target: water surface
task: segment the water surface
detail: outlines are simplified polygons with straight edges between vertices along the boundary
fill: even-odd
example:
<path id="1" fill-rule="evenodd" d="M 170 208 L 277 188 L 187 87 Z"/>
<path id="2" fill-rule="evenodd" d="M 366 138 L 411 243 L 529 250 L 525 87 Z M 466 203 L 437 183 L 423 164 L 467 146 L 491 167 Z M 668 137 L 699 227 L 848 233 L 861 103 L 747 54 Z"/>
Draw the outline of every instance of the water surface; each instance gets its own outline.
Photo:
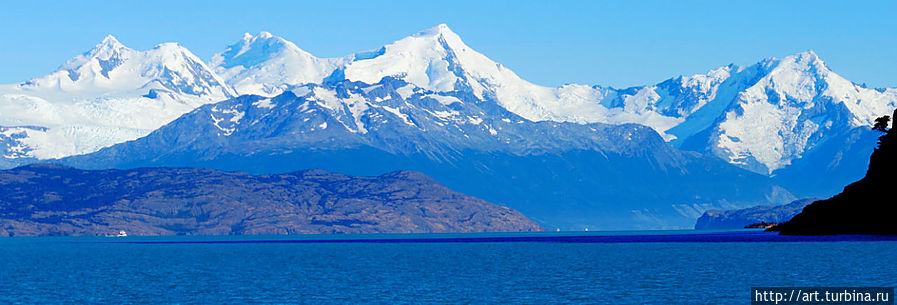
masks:
<path id="1" fill-rule="evenodd" d="M 750 286 L 897 286 L 897 242 L 886 238 L 864 236 L 791 238 L 755 231 L 700 232 L 658 232 L 345 235 L 182 237 L 128 237 L 124 238 L 78 237 L 0 238 L 0 303 L 140 303 L 144 304 L 245 303 L 279 304 L 290 303 L 508 303 L 687 304 L 748 304 Z"/>

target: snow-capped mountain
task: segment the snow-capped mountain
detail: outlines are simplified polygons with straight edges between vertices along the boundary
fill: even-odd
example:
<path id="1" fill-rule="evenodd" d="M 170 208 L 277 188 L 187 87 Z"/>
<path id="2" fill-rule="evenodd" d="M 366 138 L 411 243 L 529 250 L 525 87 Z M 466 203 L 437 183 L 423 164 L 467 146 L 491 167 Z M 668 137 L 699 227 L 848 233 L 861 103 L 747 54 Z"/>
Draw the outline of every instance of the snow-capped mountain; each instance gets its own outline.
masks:
<path id="1" fill-rule="evenodd" d="M 301 49 L 291 42 L 279 37 L 274 36 L 267 32 L 262 32 L 256 35 L 246 33 L 240 41 L 227 47 L 224 51 L 213 56 L 210 63 L 214 70 L 226 80 L 228 85 L 232 86 L 239 94 L 252 94 L 272 96 L 277 95 L 286 90 L 291 86 L 309 83 L 320 83 L 335 70 L 351 58 L 318 58 Z"/>
<path id="2" fill-rule="evenodd" d="M 657 85 L 639 88 L 630 100 L 639 95 L 649 97 L 643 102 L 650 110 L 683 122 L 671 128 L 659 131 L 674 136 L 673 144 L 688 149 L 708 153 L 740 166 L 765 174 L 770 174 L 786 167 L 832 137 L 844 134 L 855 128 L 868 128 L 877 117 L 888 114 L 897 108 L 897 89 L 870 89 L 854 84 L 831 71 L 814 52 L 808 51 L 780 59 L 770 58 L 748 67 L 728 66 L 712 71 L 706 75 L 674 78 Z"/>
<path id="3" fill-rule="evenodd" d="M 458 90 L 446 92 L 426 89 L 388 75 L 373 85 L 346 80 L 298 86 L 275 97 L 249 95 L 200 107 L 140 139 L 112 146 L 91 154 L 69 157 L 60 162 L 80 168 L 122 168 L 166 166 L 194 166 L 259 173 L 280 172 L 303 168 L 317 168 L 359 175 L 370 175 L 402 168 L 422 171 L 453 189 L 514 207 L 541 223 L 566 229 L 635 229 L 688 227 L 708 208 L 727 208 L 789 202 L 793 197 L 786 191 L 773 185 L 768 177 L 741 169 L 717 159 L 678 150 L 667 144 L 650 128 L 635 124 L 613 125 L 594 123 L 585 124 L 530 120 L 506 110 L 495 102 L 478 98 L 470 92 Z"/>
<path id="4" fill-rule="evenodd" d="M 770 58 L 748 67 L 730 65 L 699 75 L 677 77 L 652 86 L 619 89 L 571 84 L 555 88 L 540 86 L 527 82 L 509 69 L 470 48 L 448 26 L 441 24 L 372 51 L 339 58 L 319 59 L 283 39 L 264 33 L 255 36 L 247 35 L 244 40 L 216 56 L 215 65 L 231 84 L 240 84 L 236 91 L 272 96 L 297 85 L 344 79 L 372 84 L 388 77 L 397 78 L 421 88 L 437 92 L 468 92 L 482 100 L 491 100 L 508 110 L 529 120 L 613 124 L 637 123 L 651 127 L 675 146 L 710 154 L 742 167 L 767 175 L 784 168 L 805 155 L 820 143 L 854 128 L 865 126 L 897 105 L 897 89 L 877 90 L 858 86 L 830 71 L 814 52 L 808 51 L 780 59 Z M 241 58 L 231 54 L 249 54 L 243 65 L 221 64 Z"/>
<path id="5" fill-rule="evenodd" d="M 373 84 L 387 77 L 397 78 L 424 89 L 441 92 L 460 91 L 471 92 L 476 98 L 493 100 L 503 107 L 525 118 L 536 121 L 555 121 L 585 123 L 596 122 L 612 124 L 637 123 L 654 127 L 660 132 L 680 123 L 681 119 L 668 117 L 630 105 L 623 107 L 613 107 L 600 102 L 616 98 L 619 93 L 611 88 L 571 84 L 556 88 L 535 85 L 521 78 L 512 71 L 469 47 L 444 23 L 372 51 L 353 54 L 342 58 L 317 58 L 281 38 L 265 33 L 254 36 L 246 34 L 242 41 L 229 47 L 213 59 L 212 66 L 242 94 L 252 93 L 273 96 L 289 88 L 306 83 L 319 83 L 325 80 L 336 81 L 343 79 Z M 237 54 L 252 54 L 243 56 Z"/>
<path id="6" fill-rule="evenodd" d="M 398 77 L 407 82 L 428 90 L 446 92 L 458 90 L 470 92 L 479 99 L 493 99 L 506 109 L 528 119 L 537 121 L 548 120 L 582 122 L 598 122 L 600 118 L 611 116 L 603 106 L 595 102 L 607 95 L 607 90 L 579 85 L 572 85 L 559 88 L 552 88 L 535 85 L 521 78 L 509 69 L 470 48 L 445 23 L 418 33 L 385 46 L 376 56 L 348 63 L 343 72 L 345 79 L 367 83 L 376 83 L 385 77 Z"/>
<path id="7" fill-rule="evenodd" d="M 516 114 L 533 121 L 621 124 L 636 123 L 648 126 L 676 146 L 713 155 L 756 172 L 770 174 L 787 166 L 833 135 L 866 125 L 897 105 L 897 89 L 878 90 L 860 87 L 830 71 L 812 51 L 777 59 L 768 59 L 749 67 L 727 66 L 699 75 L 678 77 L 650 86 L 622 89 L 574 84 L 553 88 L 528 83 L 509 69 L 470 48 L 447 26 L 442 24 L 374 50 L 337 58 L 317 58 L 286 40 L 266 32 L 248 35 L 212 58 L 210 68 L 184 48 L 168 42 L 144 53 L 129 49 L 110 36 L 92 50 L 69 61 L 53 73 L 18 84 L 0 86 L 0 140 L 6 145 L 6 159 L 30 157 L 44 159 L 93 151 L 97 148 L 139 137 L 199 105 L 241 94 L 272 96 L 304 84 L 346 80 L 375 84 L 385 77 L 393 77 L 433 92 L 467 92 L 479 99 L 492 101 Z"/>
<path id="8" fill-rule="evenodd" d="M 200 105 L 233 97 L 236 93 L 197 57 L 184 48 L 174 43 L 161 44 L 148 51 L 137 51 L 124 46 L 112 36 L 108 36 L 93 49 L 68 61 L 53 73 L 17 84 L 0 86 L 0 152 L 5 162 L 15 164 L 17 159 L 47 159 L 92 152 L 100 148 L 140 137 Z"/>
<path id="9" fill-rule="evenodd" d="M 160 94 L 172 94 L 214 98 L 234 96 L 234 92 L 229 88 L 222 85 L 222 80 L 205 65 L 203 61 L 184 48 L 175 43 L 163 43 L 148 51 L 137 51 L 124 46 L 112 35 L 106 37 L 90 51 L 72 58 L 51 74 L 30 80 L 18 85 L 18 88 L 26 92 L 38 94 L 43 92 L 60 94 L 66 97 L 77 96 L 94 96 L 98 92 L 137 90 L 155 90 Z"/>

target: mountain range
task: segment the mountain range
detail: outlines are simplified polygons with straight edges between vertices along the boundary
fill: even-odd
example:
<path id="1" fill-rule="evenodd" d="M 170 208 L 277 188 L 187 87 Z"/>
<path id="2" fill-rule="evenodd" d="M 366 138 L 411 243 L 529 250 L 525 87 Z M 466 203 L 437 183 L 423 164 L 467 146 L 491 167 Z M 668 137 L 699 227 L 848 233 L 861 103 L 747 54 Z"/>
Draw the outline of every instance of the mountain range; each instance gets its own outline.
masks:
<path id="1" fill-rule="evenodd" d="M 94 153 L 58 160 L 65 165 L 87 169 L 175 166 L 195 166 L 260 174 L 314 168 L 354 175 L 373 175 L 400 169 L 421 171 L 454 190 L 517 209 L 539 223 L 567 229 L 664 228 L 691 225 L 704 209 L 742 207 L 761 202 L 770 204 L 793 199 L 785 190 L 774 185 L 768 177 L 741 169 L 714 158 L 675 149 L 649 128 L 635 124 L 611 125 L 599 123 L 535 122 L 523 118 L 497 105 L 457 91 L 451 94 L 425 90 L 393 77 L 372 85 L 344 80 L 336 83 L 303 85 L 271 98 L 255 95 L 247 95 L 198 108 L 142 138 L 106 148 Z"/>
<path id="2" fill-rule="evenodd" d="M 544 224 L 572 226 L 631 227 L 646 228 L 688 226 L 707 209 L 788 203 L 796 197 L 827 196 L 861 175 L 876 138 L 869 128 L 873 119 L 897 107 L 897 89 L 872 89 L 852 83 L 832 72 L 816 54 L 809 51 L 744 67 L 730 65 L 699 75 L 677 77 L 652 85 L 620 89 L 609 87 L 570 84 L 555 88 L 531 84 L 504 66 L 473 50 L 445 25 L 439 25 L 379 48 L 338 58 L 319 58 L 270 33 L 248 34 L 213 57 L 208 66 L 180 46 L 169 43 L 144 52 L 130 50 L 109 36 L 93 50 L 74 58 L 48 76 L 0 88 L 0 160 L 6 167 L 65 156 L 61 163 L 90 168 L 150 166 L 204 166 L 264 173 L 317 167 L 352 174 L 377 174 L 396 169 L 417 169 L 460 191 L 517 208 Z M 675 194 L 690 182 L 694 193 Z"/>

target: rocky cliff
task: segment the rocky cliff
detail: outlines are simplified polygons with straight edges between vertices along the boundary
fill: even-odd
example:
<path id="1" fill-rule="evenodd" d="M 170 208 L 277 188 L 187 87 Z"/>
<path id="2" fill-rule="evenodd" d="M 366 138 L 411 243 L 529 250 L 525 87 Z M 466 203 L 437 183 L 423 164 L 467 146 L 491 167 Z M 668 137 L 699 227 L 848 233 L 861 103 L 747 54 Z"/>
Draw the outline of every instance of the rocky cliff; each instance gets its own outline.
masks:
<path id="1" fill-rule="evenodd" d="M 805 207 L 803 211 L 785 223 L 770 229 L 785 235 L 819 235 L 854 234 L 897 235 L 897 222 L 895 218 L 897 214 L 897 203 L 894 192 L 895 174 L 897 174 L 897 131 L 893 128 L 879 139 L 879 146 L 872 154 L 866 175 L 860 180 L 845 187 L 842 192 L 828 199 L 815 202 Z"/>

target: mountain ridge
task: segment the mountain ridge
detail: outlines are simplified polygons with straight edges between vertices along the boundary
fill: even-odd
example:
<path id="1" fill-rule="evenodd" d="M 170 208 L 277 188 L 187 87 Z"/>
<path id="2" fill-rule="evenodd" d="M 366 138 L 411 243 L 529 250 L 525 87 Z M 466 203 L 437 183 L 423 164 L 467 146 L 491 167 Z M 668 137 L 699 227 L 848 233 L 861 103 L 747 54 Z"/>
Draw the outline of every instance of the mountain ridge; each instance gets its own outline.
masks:
<path id="1" fill-rule="evenodd" d="M 71 235 L 105 235 L 124 230 L 130 235 L 174 235 L 395 233 L 538 231 L 542 229 L 515 210 L 451 191 L 420 172 L 398 171 L 374 177 L 355 177 L 316 170 L 257 176 L 242 173 L 190 168 L 144 168 L 128 170 L 85 171 L 57 165 L 30 165 L 0 172 L 0 187 L 7 196 L 0 198 L 0 236 Z"/>
<path id="2" fill-rule="evenodd" d="M 745 206 L 762 202 L 773 204 L 790 200 L 792 196 L 765 177 L 739 169 L 720 160 L 678 150 L 669 145 L 651 128 L 635 124 L 612 125 L 596 123 L 586 124 L 528 120 L 492 102 L 480 100 L 469 92 L 440 92 L 423 89 L 396 78 L 387 78 L 374 85 L 346 80 L 323 85 L 313 84 L 305 85 L 271 98 L 250 95 L 200 107 L 143 138 L 103 149 L 95 153 L 59 160 L 64 164 L 81 168 L 126 168 L 156 166 L 194 166 L 265 173 L 289 169 L 318 168 L 355 175 L 375 175 L 398 169 L 410 169 L 424 172 L 453 189 L 515 208 L 543 224 L 569 229 L 587 227 L 612 229 L 617 228 L 690 227 L 704 209 Z"/>
<path id="3" fill-rule="evenodd" d="M 801 211 L 804 207 L 819 199 L 803 199 L 779 206 L 758 206 L 749 208 L 734 210 L 708 210 L 696 221 L 694 229 L 699 230 L 743 229 L 747 226 L 760 223 L 775 224 L 786 222 Z"/>
<path id="4" fill-rule="evenodd" d="M 479 98 L 494 100 L 503 107 L 530 120 L 564 121 L 582 123 L 597 122 L 611 124 L 636 123 L 650 126 L 678 148 L 686 142 L 697 143 L 683 148 L 713 155 L 753 171 L 769 175 L 788 166 L 814 148 L 830 129 L 835 133 L 845 133 L 848 129 L 866 126 L 883 111 L 897 104 L 897 89 L 873 90 L 856 85 L 831 72 L 822 60 L 811 50 L 780 58 L 766 58 L 751 66 L 741 67 L 732 64 L 712 70 L 706 74 L 674 77 L 657 84 L 623 89 L 572 84 L 554 88 L 540 86 L 527 82 L 506 68 L 471 49 L 445 23 L 379 48 L 375 55 L 347 61 L 344 68 L 337 68 L 331 76 L 348 80 L 375 83 L 387 76 L 398 77 L 425 89 L 439 91 L 469 90 Z M 816 103 L 826 108 L 847 107 L 826 121 L 812 112 L 803 117 L 796 118 L 807 103 Z M 757 113 L 781 113 L 777 118 L 783 122 L 764 129 L 746 127 L 748 121 L 768 120 L 772 116 Z M 706 130 L 706 139 L 694 139 Z M 812 80 L 823 86 L 814 90 Z M 841 118 L 847 125 L 830 127 L 840 122 Z M 777 95 L 767 97 L 766 92 L 771 90 Z M 818 101 L 811 101 L 813 96 L 821 96 Z M 418 64 L 412 64 L 409 59 L 418 60 Z"/>
<path id="5" fill-rule="evenodd" d="M 567 121 L 581 123 L 597 122 L 611 124 L 635 123 L 650 126 L 675 146 L 716 156 L 753 171 L 769 175 L 787 166 L 814 148 L 832 127 L 842 134 L 845 129 L 868 125 L 884 109 L 897 105 L 897 89 L 873 90 L 853 84 L 830 71 L 814 52 L 808 51 L 780 59 L 767 58 L 752 66 L 740 67 L 731 64 L 703 74 L 674 77 L 657 84 L 623 89 L 572 84 L 554 88 L 539 86 L 525 81 L 508 69 L 470 48 L 444 23 L 374 50 L 335 58 L 318 58 L 285 39 L 266 32 L 253 35 L 246 33 L 241 40 L 214 55 L 207 68 L 220 75 L 226 85 L 222 97 L 232 97 L 238 93 L 272 96 L 300 85 L 345 79 L 373 84 L 385 77 L 398 77 L 421 88 L 442 92 L 467 91 L 484 100 L 493 100 L 503 107 L 530 120 Z M 808 93 L 817 92 L 807 80 L 814 78 L 825 83 L 829 78 L 838 86 L 821 87 L 822 105 L 843 105 L 847 108 L 832 116 L 848 122 L 846 126 L 826 126 L 836 121 L 815 118 L 811 112 L 806 118 L 793 119 L 807 102 Z M 757 82 L 770 82 L 781 78 L 774 87 L 783 89 L 785 99 L 792 95 L 797 97 L 796 106 L 775 106 L 773 102 L 752 102 L 776 99 L 784 95 L 768 96 Z M 745 122 L 766 118 L 755 112 L 780 112 L 783 123 L 768 129 L 747 128 Z M 126 48 L 109 35 L 93 50 L 86 53 L 105 53 Z M 41 125 L 22 122 L 0 122 L 0 126 Z M 70 69 L 67 73 L 71 79 L 81 77 Z M 745 74 L 736 83 L 728 85 L 736 75 Z M 161 92 L 152 91 L 142 94 L 152 98 Z M 60 157 L 60 153 L 36 156 L 43 160 L 49 155 Z M 786 68 L 795 73 L 773 73 Z M 107 69 L 98 69 L 95 73 L 108 73 Z M 809 70 L 822 71 L 816 74 L 806 74 Z M 26 83 L 40 83 L 40 77 Z M 101 62 L 114 62 L 112 57 Z M 75 153 L 90 152 L 77 149 Z"/>
<path id="6" fill-rule="evenodd" d="M 164 43 L 146 51 L 138 51 L 128 48 L 110 35 L 92 49 L 69 60 L 52 73 L 17 84 L 0 87 L 0 141 L 6 149 L 0 155 L 13 166 L 20 163 L 16 159 L 48 159 L 92 152 L 100 148 L 140 137 L 200 105 L 236 96 L 234 92 L 201 60 L 185 48 L 173 43 Z M 30 126 L 38 128 L 21 128 L 21 126 Z"/>

